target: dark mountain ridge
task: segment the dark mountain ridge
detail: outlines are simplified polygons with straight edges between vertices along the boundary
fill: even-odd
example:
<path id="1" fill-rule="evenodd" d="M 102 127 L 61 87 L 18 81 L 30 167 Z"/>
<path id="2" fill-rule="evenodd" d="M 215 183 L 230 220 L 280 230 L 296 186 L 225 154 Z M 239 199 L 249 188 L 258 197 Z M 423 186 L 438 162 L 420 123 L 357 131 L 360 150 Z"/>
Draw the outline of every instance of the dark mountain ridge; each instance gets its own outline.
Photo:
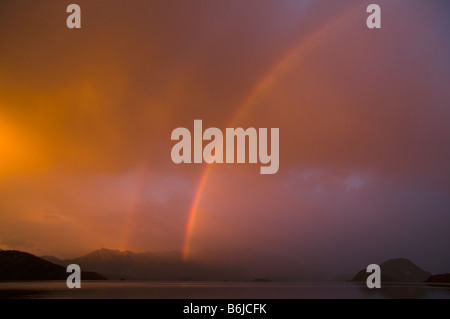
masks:
<path id="1" fill-rule="evenodd" d="M 0 281 L 19 281 L 54 280 L 66 280 L 70 274 L 66 272 L 66 268 L 28 253 L 14 250 L 8 250 L 6 251 L 0 251 Z M 81 280 L 107 280 L 104 276 L 94 272 L 86 272 L 82 271 L 81 276 Z"/>
<path id="2" fill-rule="evenodd" d="M 249 250 L 225 251 L 206 251 L 190 256 L 187 260 L 183 259 L 182 253 L 178 251 L 133 253 L 135 252 L 104 249 L 100 249 L 81 257 L 67 260 L 61 260 L 51 256 L 42 256 L 47 260 L 65 266 L 71 263 L 76 263 L 83 269 L 102 273 L 110 279 L 172 280 L 209 280 L 250 281 L 256 278 L 265 278 L 278 281 L 301 281 L 314 279 L 312 272 L 306 269 L 293 259 L 283 258 L 277 258 Z"/>

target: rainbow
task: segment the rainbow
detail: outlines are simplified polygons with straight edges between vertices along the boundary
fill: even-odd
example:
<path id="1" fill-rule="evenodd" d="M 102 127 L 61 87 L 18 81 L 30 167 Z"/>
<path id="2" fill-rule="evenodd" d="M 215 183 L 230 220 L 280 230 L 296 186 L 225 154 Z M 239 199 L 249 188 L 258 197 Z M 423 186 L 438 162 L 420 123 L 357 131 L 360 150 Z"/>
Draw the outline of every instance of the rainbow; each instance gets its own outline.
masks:
<path id="1" fill-rule="evenodd" d="M 226 127 L 232 126 L 234 122 L 239 119 L 243 112 L 255 103 L 262 94 L 268 90 L 277 79 L 292 67 L 301 53 L 314 48 L 319 39 L 336 26 L 345 21 L 360 7 L 360 4 L 350 8 L 339 15 L 328 23 L 322 26 L 305 38 L 293 48 L 269 70 L 256 84 L 239 106 Z M 207 182 L 214 164 L 208 164 L 202 172 L 189 212 L 186 226 L 182 251 L 184 261 L 187 260 L 191 251 L 190 244 L 201 198 L 203 191 L 207 184 Z M 366 11 L 358 10 L 362 13 Z"/>

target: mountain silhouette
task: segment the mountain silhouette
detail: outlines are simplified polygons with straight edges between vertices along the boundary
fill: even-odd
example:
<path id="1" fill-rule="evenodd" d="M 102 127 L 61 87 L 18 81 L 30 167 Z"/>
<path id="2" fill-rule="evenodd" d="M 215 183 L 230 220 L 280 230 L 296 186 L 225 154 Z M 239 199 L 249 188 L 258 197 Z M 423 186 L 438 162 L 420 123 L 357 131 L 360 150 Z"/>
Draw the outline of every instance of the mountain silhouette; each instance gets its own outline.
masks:
<path id="1" fill-rule="evenodd" d="M 183 262 L 181 253 L 174 252 L 160 253 L 136 253 L 129 251 L 124 251 L 104 249 L 100 249 L 92 252 L 84 256 L 68 260 L 60 260 L 52 256 L 43 256 L 43 258 L 64 266 L 74 263 L 85 269 L 102 273 L 110 279 L 128 279 L 165 280 L 173 280 L 190 279 L 192 275 L 198 271 L 208 271 L 205 269 L 199 269 L 200 267 L 190 262 Z"/>
<path id="2" fill-rule="evenodd" d="M 265 278 L 278 281 L 297 280 L 312 280 L 312 273 L 293 260 L 276 258 L 252 251 L 207 251 L 191 256 L 188 260 L 184 260 L 181 252 L 177 251 L 134 253 L 136 252 L 104 249 L 99 249 L 84 256 L 68 260 L 60 260 L 52 256 L 42 256 L 47 260 L 63 266 L 73 263 L 79 264 L 82 269 L 103 273 L 109 279 L 170 280 L 209 280 L 250 281 L 256 278 Z"/>
<path id="3" fill-rule="evenodd" d="M 28 280 L 66 280 L 70 274 L 66 272 L 66 268 L 35 256 L 25 252 L 10 250 L 6 251 L 0 251 L 0 281 L 13 280 L 19 280 L 23 281 Z M 86 272 L 82 271 L 81 276 L 81 280 L 106 280 L 106 278 L 99 274 L 94 272 Z"/>
<path id="4" fill-rule="evenodd" d="M 386 261 L 380 264 L 381 274 L 381 282 L 423 282 L 431 276 L 431 273 L 423 270 L 409 260 L 404 258 L 399 258 Z M 370 274 L 366 272 L 366 268 L 358 272 L 350 281 L 357 282 L 366 282 L 367 278 Z"/>

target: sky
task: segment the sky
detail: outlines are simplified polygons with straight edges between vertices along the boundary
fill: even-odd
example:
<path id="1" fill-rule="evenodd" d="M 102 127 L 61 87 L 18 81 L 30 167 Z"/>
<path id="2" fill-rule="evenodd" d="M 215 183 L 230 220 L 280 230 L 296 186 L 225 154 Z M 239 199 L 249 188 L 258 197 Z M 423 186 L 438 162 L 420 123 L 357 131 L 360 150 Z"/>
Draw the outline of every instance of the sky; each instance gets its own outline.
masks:
<path id="1" fill-rule="evenodd" d="M 0 1 L 0 212 L 0 247 L 69 259 L 100 248 L 140 251 L 180 250 L 186 256 L 205 249 L 249 249 L 289 256 L 310 267 L 323 270 L 350 271 L 392 258 L 405 257 L 433 273 L 450 272 L 450 256 L 446 253 L 450 239 L 450 43 L 448 39 L 450 6 L 446 0 L 421 1 L 291 0 L 227 0 L 77 1 L 81 8 L 82 29 L 67 29 L 67 1 Z M 171 132 L 179 126 L 193 130 L 195 119 L 201 119 L 204 127 L 280 128 L 280 168 L 275 175 L 260 175 L 259 164 L 173 164 Z M 382 8 L 382 29 L 371 30 L 366 27 L 366 5 L 376 1 Z"/>

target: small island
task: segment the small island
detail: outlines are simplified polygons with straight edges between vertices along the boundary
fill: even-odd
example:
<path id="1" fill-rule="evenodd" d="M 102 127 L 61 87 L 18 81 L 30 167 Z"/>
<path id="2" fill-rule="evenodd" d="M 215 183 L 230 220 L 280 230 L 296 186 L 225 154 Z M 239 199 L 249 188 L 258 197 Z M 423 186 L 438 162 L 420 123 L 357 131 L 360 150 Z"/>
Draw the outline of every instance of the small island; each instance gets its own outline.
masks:
<path id="1" fill-rule="evenodd" d="M 445 273 L 447 274 L 442 274 L 432 275 L 424 282 L 428 283 L 434 283 L 438 284 L 441 283 L 450 284 L 450 273 Z"/>
<path id="2" fill-rule="evenodd" d="M 271 280 L 267 278 L 254 278 L 256 279 L 252 279 L 251 282 L 271 282 Z"/>

